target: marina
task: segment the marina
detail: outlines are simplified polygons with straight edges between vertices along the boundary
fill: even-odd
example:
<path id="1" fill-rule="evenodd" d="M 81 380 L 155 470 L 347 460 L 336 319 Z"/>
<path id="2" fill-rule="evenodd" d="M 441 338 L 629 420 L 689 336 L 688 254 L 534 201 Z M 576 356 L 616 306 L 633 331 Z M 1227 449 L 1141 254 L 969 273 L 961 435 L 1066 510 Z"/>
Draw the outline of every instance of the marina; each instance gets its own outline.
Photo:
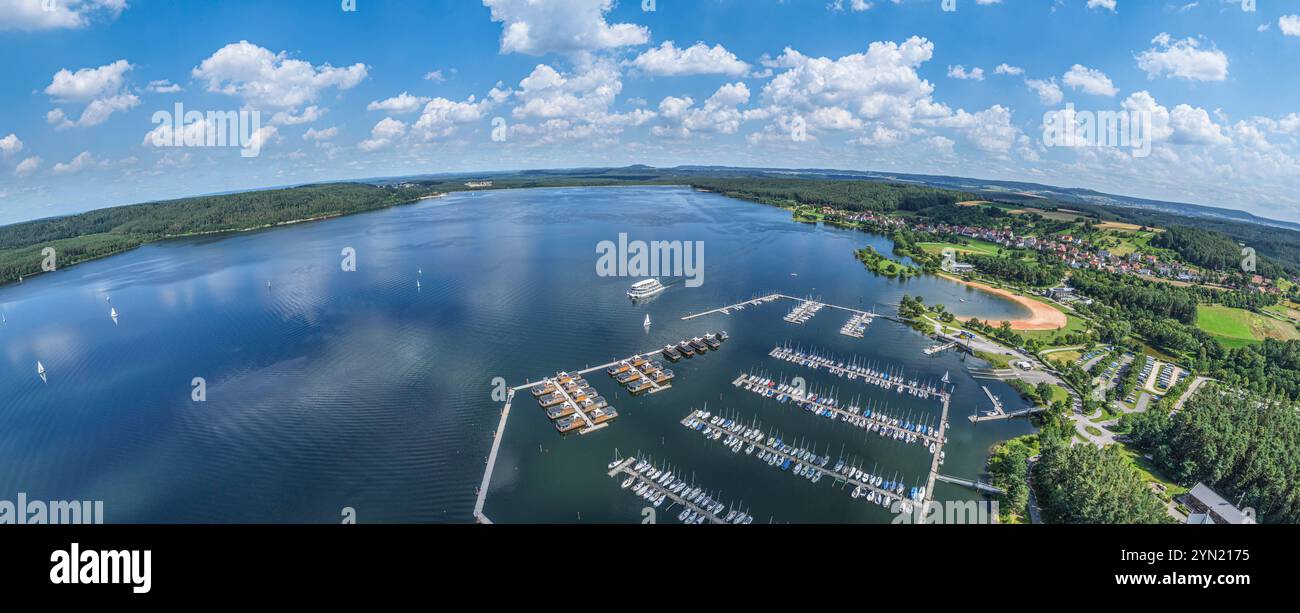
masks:
<path id="1" fill-rule="evenodd" d="M 878 433 L 880 437 L 892 439 L 910 444 L 919 442 L 924 446 L 928 445 L 931 453 L 936 453 L 945 441 L 938 435 L 940 429 L 928 424 L 915 423 L 909 418 L 894 417 L 881 412 L 878 407 L 843 406 L 838 399 L 829 398 L 769 379 L 746 374 L 742 374 L 733 381 L 733 385 L 765 397 L 772 398 L 781 403 L 791 402 L 814 415 L 852 425 L 865 431 Z"/>
<path id="2" fill-rule="evenodd" d="M 850 496 L 891 510 L 911 513 L 913 504 L 926 502 L 928 489 L 916 486 L 908 487 L 895 475 L 890 477 L 865 471 L 840 457 L 832 467 L 830 454 L 821 454 L 802 445 L 790 445 L 778 435 L 766 432 L 758 425 L 749 425 L 702 410 L 694 410 L 679 422 L 682 426 L 699 433 L 707 440 L 719 441 L 734 453 L 744 453 L 761 461 L 775 469 L 815 483 L 827 477 L 845 486 L 854 486 Z"/>
<path id="3" fill-rule="evenodd" d="M 785 321 L 797 324 L 804 324 L 811 320 L 825 305 L 810 299 L 799 302 L 785 317 Z"/>
<path id="4" fill-rule="evenodd" d="M 840 334 L 851 337 L 860 339 L 865 336 L 866 328 L 873 322 L 873 317 L 867 313 L 856 313 L 840 328 Z"/>
<path id="5" fill-rule="evenodd" d="M 927 399 L 934 397 L 945 400 L 951 392 L 944 387 L 921 382 L 914 379 L 905 379 L 902 373 L 882 366 L 869 365 L 865 362 L 852 357 L 847 362 L 827 357 L 819 352 L 795 349 L 788 346 L 776 346 L 769 352 L 770 356 L 815 370 L 824 368 L 834 375 L 851 380 L 861 379 L 865 383 L 877 386 L 887 391 L 896 391 L 900 394 L 906 393 L 918 398 Z"/>
<path id="6" fill-rule="evenodd" d="M 608 474 L 611 478 L 627 477 L 621 483 L 620 487 L 645 500 L 647 504 L 656 509 L 667 503 L 665 510 L 678 506 L 683 510 L 675 517 L 684 524 L 722 524 L 745 525 L 753 523 L 753 517 L 747 512 L 715 499 L 718 495 L 694 484 L 693 479 L 688 481 L 682 473 L 674 471 L 668 467 L 658 467 L 649 460 L 631 457 L 610 463 Z"/>

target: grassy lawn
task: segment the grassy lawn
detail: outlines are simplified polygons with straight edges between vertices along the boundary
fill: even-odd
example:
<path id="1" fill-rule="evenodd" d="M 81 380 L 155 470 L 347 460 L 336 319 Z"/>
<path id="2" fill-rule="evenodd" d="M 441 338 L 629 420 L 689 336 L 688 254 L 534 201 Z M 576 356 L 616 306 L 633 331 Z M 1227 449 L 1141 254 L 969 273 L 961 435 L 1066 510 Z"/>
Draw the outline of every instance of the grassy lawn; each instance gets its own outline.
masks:
<path id="1" fill-rule="evenodd" d="M 1087 424 L 1084 428 L 1088 433 L 1094 436 L 1102 436 L 1103 432 L 1098 428 Z"/>
<path id="2" fill-rule="evenodd" d="M 1052 395 L 1052 403 L 1061 402 L 1068 402 L 1070 397 L 1068 391 L 1058 385 L 1051 385 Z"/>
<path id="3" fill-rule="evenodd" d="M 1059 365 L 1059 367 L 1064 368 L 1074 363 L 1082 357 L 1082 352 L 1073 350 L 1050 353 L 1045 356 L 1045 358 Z"/>
<path id="4" fill-rule="evenodd" d="M 1187 493 L 1188 489 L 1179 485 L 1171 480 L 1158 468 L 1145 458 L 1125 444 L 1120 444 L 1121 453 L 1139 472 L 1144 480 L 1150 483 L 1156 483 L 1164 486 L 1166 491 L 1160 496 L 1167 501 Z"/>
<path id="5" fill-rule="evenodd" d="M 928 254 L 937 255 L 941 255 L 945 249 L 951 248 L 960 253 L 996 256 L 1000 246 L 992 243 L 980 240 L 971 240 L 969 244 L 964 245 L 960 244 L 941 242 L 922 242 L 917 244 L 920 248 Z"/>
<path id="6" fill-rule="evenodd" d="M 1011 368 L 1012 356 L 975 351 L 975 356 L 989 362 L 994 368 L 1001 369 Z"/>
<path id="7" fill-rule="evenodd" d="M 1300 334 L 1293 325 L 1266 317 L 1243 309 L 1214 305 L 1200 305 L 1197 311 L 1197 327 L 1215 337 L 1226 347 L 1234 348 L 1263 341 L 1266 337 L 1281 340 L 1300 339 Z"/>

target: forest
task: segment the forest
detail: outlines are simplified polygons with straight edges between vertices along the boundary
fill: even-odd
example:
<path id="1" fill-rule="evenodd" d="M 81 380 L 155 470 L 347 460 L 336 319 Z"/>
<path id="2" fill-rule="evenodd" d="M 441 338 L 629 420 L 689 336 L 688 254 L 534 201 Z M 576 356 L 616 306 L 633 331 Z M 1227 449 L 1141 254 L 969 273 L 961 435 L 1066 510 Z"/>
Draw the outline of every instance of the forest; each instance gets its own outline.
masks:
<path id="1" fill-rule="evenodd" d="M 1005 257 L 978 255 L 965 255 L 963 259 L 975 265 L 977 270 L 982 274 L 1003 280 L 1034 287 L 1047 287 L 1060 283 L 1064 275 L 1064 268 L 1058 264 L 1048 264 Z"/>
<path id="2" fill-rule="evenodd" d="M 1151 455 L 1154 461 L 1180 484 L 1188 486 L 1203 482 L 1233 502 L 1242 501 L 1242 505 L 1256 509 L 1258 518 L 1265 522 L 1300 523 L 1300 447 L 1300 414 L 1294 404 L 1265 399 L 1257 395 L 1213 384 L 1201 389 L 1177 414 L 1156 410 L 1125 416 L 1125 425 L 1134 444 Z"/>
<path id="3" fill-rule="evenodd" d="M 1174 226 L 1169 228 L 1165 232 L 1156 234 L 1151 241 L 1152 246 L 1172 250 L 1189 263 L 1216 271 L 1227 272 L 1241 272 L 1243 259 L 1242 247 L 1226 235 L 1209 230 L 1184 226 Z M 1256 272 L 1268 278 L 1277 278 L 1286 274 L 1282 267 L 1268 258 L 1260 256 L 1256 258 Z"/>
<path id="4" fill-rule="evenodd" d="M 1152 524 L 1173 522 L 1163 504 L 1152 492 L 1137 470 L 1122 455 L 1119 446 L 1112 445 L 1103 449 L 1091 444 L 1070 445 L 1067 438 L 1040 434 L 1041 453 L 1033 473 L 1035 489 L 1044 520 L 1050 523 L 1118 524 Z"/>
<path id="5" fill-rule="evenodd" d="M 1134 319 L 1169 318 L 1190 325 L 1196 321 L 1197 294 L 1193 290 L 1146 280 L 1127 275 L 1118 275 L 1086 270 L 1077 270 L 1072 275 L 1070 283 L 1082 294 L 1113 307 Z"/>
<path id="6" fill-rule="evenodd" d="M 745 178 L 695 179 L 689 181 L 692 187 L 721 193 L 727 196 L 778 206 L 798 205 L 826 206 L 853 211 L 891 212 L 896 211 L 916 211 L 940 205 L 951 205 L 964 200 L 974 199 L 974 194 L 918 186 L 866 181 Z"/>
<path id="7" fill-rule="evenodd" d="M 0 284 L 41 272 L 44 247 L 55 249 L 57 266 L 62 267 L 128 250 L 153 241 L 189 235 L 245 230 L 304 220 L 324 218 L 372 210 L 413 202 L 430 193 L 428 189 L 416 187 L 384 187 L 352 183 L 342 183 L 199 197 L 102 209 L 69 216 L 28 222 L 0 227 Z"/>

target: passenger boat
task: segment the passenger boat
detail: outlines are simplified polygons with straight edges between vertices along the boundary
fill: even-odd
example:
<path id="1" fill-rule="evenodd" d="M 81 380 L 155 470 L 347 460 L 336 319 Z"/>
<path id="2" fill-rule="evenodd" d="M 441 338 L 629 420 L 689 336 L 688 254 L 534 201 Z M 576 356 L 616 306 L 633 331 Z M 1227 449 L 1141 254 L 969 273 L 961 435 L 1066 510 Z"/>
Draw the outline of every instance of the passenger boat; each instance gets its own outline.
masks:
<path id="1" fill-rule="evenodd" d="M 721 343 L 717 340 L 711 334 L 707 334 L 702 341 L 712 350 L 716 350 L 720 348 Z"/>
<path id="2" fill-rule="evenodd" d="M 677 347 L 681 354 L 687 358 L 692 358 L 697 353 L 688 341 L 682 341 Z"/>
<path id="3" fill-rule="evenodd" d="M 706 352 L 708 350 L 708 346 L 698 337 L 697 337 L 690 340 L 689 343 L 697 352 L 702 353 Z"/>
<path id="4" fill-rule="evenodd" d="M 665 290 L 665 286 L 656 278 L 653 278 L 635 282 L 627 292 L 628 297 L 634 300 L 646 299 L 657 295 Z"/>
<path id="5" fill-rule="evenodd" d="M 673 345 L 668 345 L 662 350 L 662 354 L 671 361 L 676 362 L 683 358 L 681 354 Z"/>

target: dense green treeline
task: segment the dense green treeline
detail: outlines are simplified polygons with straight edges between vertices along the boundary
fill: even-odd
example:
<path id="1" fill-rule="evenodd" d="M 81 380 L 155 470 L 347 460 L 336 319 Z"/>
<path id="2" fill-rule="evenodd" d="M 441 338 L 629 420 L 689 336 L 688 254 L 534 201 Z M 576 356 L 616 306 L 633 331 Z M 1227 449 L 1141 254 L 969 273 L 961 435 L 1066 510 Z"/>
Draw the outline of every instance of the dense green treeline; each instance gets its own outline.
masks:
<path id="1" fill-rule="evenodd" d="M 981 274 L 1016 283 L 1036 287 L 1045 287 L 1055 285 L 1063 279 L 1064 268 L 1058 264 L 1051 264 L 1005 257 L 978 255 L 967 255 L 962 258 L 973 264 Z"/>
<path id="2" fill-rule="evenodd" d="M 1194 323 L 1196 319 L 1197 293 L 1189 289 L 1141 279 L 1130 275 L 1116 275 L 1087 270 L 1079 270 L 1072 273 L 1071 284 L 1082 294 L 1116 308 L 1136 318 L 1170 318 L 1186 324 Z"/>
<path id="3" fill-rule="evenodd" d="M 1242 246 L 1228 236 L 1212 230 L 1182 226 L 1172 226 L 1165 232 L 1156 234 L 1151 241 L 1152 246 L 1173 250 L 1189 263 L 1216 271 L 1227 272 L 1241 272 L 1244 258 Z M 1268 278 L 1275 278 L 1287 275 L 1286 271 L 1267 257 L 1256 257 L 1256 272 Z"/>
<path id="4" fill-rule="evenodd" d="M 692 187 L 718 192 L 728 196 L 780 206 L 794 205 L 828 206 L 843 210 L 884 212 L 903 211 L 915 211 L 975 198 L 974 194 L 918 186 L 869 181 L 740 178 L 736 179 L 697 179 L 690 182 Z"/>
<path id="5" fill-rule="evenodd" d="M 1182 485 L 1189 486 L 1202 481 L 1234 503 L 1241 499 L 1244 506 L 1255 508 L 1261 520 L 1271 522 L 1300 523 L 1300 447 L 1300 415 L 1296 406 L 1225 388 L 1213 384 L 1202 389 L 1176 414 L 1154 408 L 1146 413 L 1125 415 L 1124 423 L 1134 444 L 1151 454 L 1153 460 Z"/>
<path id="6" fill-rule="evenodd" d="M 1070 445 L 1068 440 L 1052 436 L 1040 435 L 1041 455 L 1034 468 L 1034 484 L 1044 521 L 1051 523 L 1118 524 L 1143 524 L 1168 523 L 1172 521 L 1162 503 L 1153 493 L 1137 471 L 1121 453 L 1118 446 L 1112 445 L 1103 449 L 1090 444 Z"/>
<path id="7" fill-rule="evenodd" d="M 48 247 L 55 249 L 57 266 L 62 267 L 128 250 L 149 242 L 177 236 L 243 230 L 303 220 L 329 217 L 378 209 L 414 201 L 430 193 L 426 187 L 383 187 L 361 184 L 330 184 L 192 198 L 110 208 L 59 218 L 35 221 L 0 227 L 0 284 L 42 271 L 42 250 Z"/>

